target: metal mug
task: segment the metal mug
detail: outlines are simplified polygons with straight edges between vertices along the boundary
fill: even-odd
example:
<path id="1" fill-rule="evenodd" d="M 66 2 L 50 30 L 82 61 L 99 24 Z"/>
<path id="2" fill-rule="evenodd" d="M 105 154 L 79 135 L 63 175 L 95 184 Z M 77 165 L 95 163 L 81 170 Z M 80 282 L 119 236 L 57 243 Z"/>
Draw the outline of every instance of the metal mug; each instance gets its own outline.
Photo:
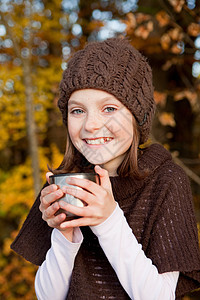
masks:
<path id="1" fill-rule="evenodd" d="M 69 177 L 73 177 L 77 178 L 86 179 L 90 180 L 98 184 L 100 184 L 100 179 L 98 174 L 96 173 L 66 173 L 62 174 L 58 174 L 50 176 L 49 179 L 51 184 L 55 184 L 60 188 L 67 186 L 72 187 L 76 189 L 81 189 L 83 188 L 67 184 L 66 182 L 66 178 Z M 66 194 L 61 198 L 57 201 L 62 200 L 73 205 L 80 207 L 84 207 L 84 202 L 72 195 Z M 56 215 L 57 215 L 63 212 L 66 214 L 66 219 L 69 220 L 76 218 L 79 218 L 79 216 L 77 216 L 60 208 L 56 213 Z"/>

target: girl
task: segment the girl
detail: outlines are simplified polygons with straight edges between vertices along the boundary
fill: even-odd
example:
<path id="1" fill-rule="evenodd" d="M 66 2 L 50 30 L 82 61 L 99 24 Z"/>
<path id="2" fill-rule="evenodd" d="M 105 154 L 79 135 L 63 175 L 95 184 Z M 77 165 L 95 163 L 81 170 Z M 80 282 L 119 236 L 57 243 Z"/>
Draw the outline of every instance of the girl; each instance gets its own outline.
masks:
<path id="1" fill-rule="evenodd" d="M 100 42 L 91 42 L 82 50 L 77 52 L 69 62 L 60 85 L 61 92 L 58 105 L 62 113 L 63 120 L 67 128 L 67 146 L 65 156 L 60 166 L 54 173 L 66 173 L 94 171 L 100 175 L 100 185 L 85 179 L 72 178 L 66 182 L 72 186 L 60 189 L 55 185 L 49 185 L 49 177 L 52 173 L 47 172 L 47 182 L 35 202 L 21 230 L 11 247 L 31 262 L 40 266 L 36 274 L 35 285 L 37 297 L 42 300 L 77 299 L 103 299 L 166 300 L 180 298 L 186 293 L 200 286 L 200 256 L 196 224 L 193 209 L 191 192 L 188 180 L 182 169 L 173 163 L 171 156 L 161 145 L 154 144 L 140 151 L 139 145 L 145 143 L 148 138 L 155 109 L 151 70 L 145 58 L 124 39 L 115 38 Z M 74 195 L 88 204 L 84 207 L 77 207 L 61 201 L 57 202 L 65 193 Z M 55 214 L 61 208 L 78 216 L 81 218 L 67 221 L 64 213 Z M 83 188 L 83 190 L 72 189 L 74 185 Z"/>

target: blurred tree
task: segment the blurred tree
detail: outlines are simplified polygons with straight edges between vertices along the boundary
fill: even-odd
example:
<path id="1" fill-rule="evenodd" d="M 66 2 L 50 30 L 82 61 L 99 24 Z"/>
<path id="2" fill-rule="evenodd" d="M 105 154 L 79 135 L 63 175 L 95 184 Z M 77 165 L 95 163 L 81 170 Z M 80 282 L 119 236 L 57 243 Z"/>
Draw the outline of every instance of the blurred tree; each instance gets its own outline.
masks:
<path id="1" fill-rule="evenodd" d="M 193 1 L 163 1 L 153 0 L 149 1 L 147 6 L 145 1 L 140 0 L 138 9 L 136 13 L 129 12 L 126 17 L 126 31 L 134 46 L 147 56 L 153 69 L 155 89 L 155 98 L 158 104 L 158 119 L 154 127 L 154 134 L 159 141 L 170 145 L 171 150 L 178 150 L 181 156 L 198 156 L 200 152 L 200 130 L 194 129 L 200 126 L 200 90 L 199 71 L 200 25 L 199 26 L 200 15 L 199 2 Z M 184 121 L 182 117 L 184 115 L 187 126 L 181 127 L 180 123 Z M 163 127 L 157 126 L 158 122 L 165 127 L 163 132 Z M 178 109 L 181 105 L 182 110 Z M 184 105 L 185 100 L 187 104 Z"/>
<path id="2" fill-rule="evenodd" d="M 32 9 L 30 1 L 26 1 L 24 4 L 25 17 L 23 21 L 27 22 L 26 29 L 26 36 L 23 37 L 23 42 L 25 42 L 25 47 L 21 50 L 21 42 L 22 36 L 19 40 L 19 34 L 17 39 L 13 30 L 13 24 L 12 24 L 12 28 L 9 24 L 14 23 L 13 22 L 13 17 L 11 20 L 10 14 L 5 14 L 2 12 L 0 12 L 1 19 L 6 29 L 8 37 L 9 37 L 13 45 L 13 49 L 15 53 L 16 58 L 21 60 L 22 65 L 23 79 L 25 90 L 26 117 L 27 131 L 27 135 L 29 143 L 29 147 L 32 164 L 33 175 L 34 181 L 34 185 L 35 193 L 38 193 L 40 186 L 40 176 L 38 156 L 38 152 L 36 132 L 33 105 L 33 88 L 31 74 L 31 55 L 32 33 L 31 23 L 32 19 Z M 16 25 L 18 23 L 15 21 Z"/>
<path id="3" fill-rule="evenodd" d="M 57 2 L 56 6 L 54 2 L 47 3 L 45 8 L 43 3 L 39 1 L 25 1 L 3 1 L 0 11 L 1 23 L 5 26 L 6 32 L 3 41 L 2 54 L 5 59 L 3 64 L 4 70 L 8 67 L 11 69 L 11 76 L 13 70 L 16 77 L 16 69 L 18 69 L 19 74 L 18 78 L 8 78 L 1 84 L 7 87 L 7 91 L 12 94 L 16 93 L 15 86 L 20 75 L 22 79 L 21 93 L 18 95 L 26 101 L 21 102 L 21 106 L 16 113 L 19 116 L 22 109 L 26 114 L 27 136 L 29 144 L 29 150 L 31 157 L 35 194 L 37 194 L 41 186 L 38 156 L 38 143 L 36 134 L 38 130 L 35 123 L 35 118 L 37 118 L 34 113 L 35 110 L 41 110 L 43 106 L 36 105 L 34 98 L 39 97 L 34 91 L 38 90 L 37 86 L 41 84 L 37 80 L 40 69 L 49 66 L 47 58 L 49 52 L 48 45 L 54 44 L 54 49 L 63 36 L 61 31 L 62 27 L 60 23 L 61 13 L 61 2 Z M 49 89 L 51 93 L 50 85 L 51 81 L 47 77 L 42 79 L 42 83 Z M 50 30 L 52 34 L 56 30 L 56 37 L 49 34 L 46 36 L 44 34 Z M 61 56 L 61 47 L 59 44 L 59 50 L 58 55 Z M 8 106 L 3 105 L 3 110 L 6 111 Z M 50 9 L 52 5 L 57 9 L 52 10 Z M 9 141 L 9 134 L 4 134 Z M 26 134 L 25 128 L 20 129 Z M 55 79 L 54 86 L 57 81 Z M 12 128 L 14 133 L 15 128 Z M 19 138 L 23 137 L 20 134 Z M 4 75 L 3 78 L 8 77 Z M 18 124 L 16 128 L 18 130 Z"/>

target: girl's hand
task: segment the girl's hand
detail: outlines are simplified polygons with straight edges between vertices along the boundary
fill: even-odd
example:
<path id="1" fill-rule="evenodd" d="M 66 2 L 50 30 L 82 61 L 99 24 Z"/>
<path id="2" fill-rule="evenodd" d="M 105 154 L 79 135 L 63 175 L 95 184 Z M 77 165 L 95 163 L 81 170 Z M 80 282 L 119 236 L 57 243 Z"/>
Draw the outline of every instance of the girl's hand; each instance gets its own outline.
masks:
<path id="1" fill-rule="evenodd" d="M 100 185 L 86 179 L 72 178 L 67 178 L 66 182 L 71 185 L 77 186 L 82 188 L 85 190 L 74 189 L 76 188 L 66 186 L 62 188 L 63 192 L 74 196 L 85 202 L 86 206 L 82 207 L 78 207 L 65 202 L 61 200 L 60 203 L 60 207 L 83 218 L 80 218 L 64 222 L 60 224 L 60 228 L 65 228 L 83 226 L 92 226 L 97 225 L 105 221 L 112 213 L 116 207 L 116 203 L 113 196 L 111 183 L 109 177 L 107 170 L 103 169 L 99 166 L 95 166 L 95 172 L 99 174 L 100 178 Z"/>
<path id="2" fill-rule="evenodd" d="M 74 228 L 70 228 L 64 229 L 59 226 L 66 219 L 66 215 L 63 213 L 59 214 L 56 216 L 55 214 L 58 210 L 60 207 L 59 202 L 54 202 L 63 196 L 64 194 L 62 190 L 58 188 L 58 186 L 54 184 L 51 184 L 43 189 L 41 192 L 40 200 L 41 202 L 39 208 L 42 213 L 42 219 L 46 221 L 49 226 L 55 228 L 59 229 L 68 240 L 72 241 L 73 229 Z M 46 178 L 49 184 L 49 176 L 53 175 L 53 173 L 49 172 L 46 173 Z"/>

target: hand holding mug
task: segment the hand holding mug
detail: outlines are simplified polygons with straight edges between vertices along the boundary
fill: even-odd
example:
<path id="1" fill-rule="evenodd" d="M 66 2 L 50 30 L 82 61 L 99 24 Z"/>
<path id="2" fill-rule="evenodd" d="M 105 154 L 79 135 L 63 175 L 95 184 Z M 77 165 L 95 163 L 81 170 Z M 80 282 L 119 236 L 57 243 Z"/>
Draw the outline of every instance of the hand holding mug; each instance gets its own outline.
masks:
<path id="1" fill-rule="evenodd" d="M 54 184 L 50 184 L 41 191 L 40 201 L 41 201 L 39 208 L 42 213 L 42 219 L 45 220 L 50 227 L 59 229 L 65 235 L 67 239 L 72 240 L 73 230 L 73 228 L 66 228 L 64 229 L 60 227 L 60 224 L 66 219 L 66 215 L 63 213 L 56 215 L 56 214 L 60 208 L 59 202 L 55 200 L 60 199 L 64 194 L 62 190 L 56 185 Z M 53 175 L 53 173 L 49 172 L 46 173 L 46 178 L 49 184 L 49 176 Z"/>

